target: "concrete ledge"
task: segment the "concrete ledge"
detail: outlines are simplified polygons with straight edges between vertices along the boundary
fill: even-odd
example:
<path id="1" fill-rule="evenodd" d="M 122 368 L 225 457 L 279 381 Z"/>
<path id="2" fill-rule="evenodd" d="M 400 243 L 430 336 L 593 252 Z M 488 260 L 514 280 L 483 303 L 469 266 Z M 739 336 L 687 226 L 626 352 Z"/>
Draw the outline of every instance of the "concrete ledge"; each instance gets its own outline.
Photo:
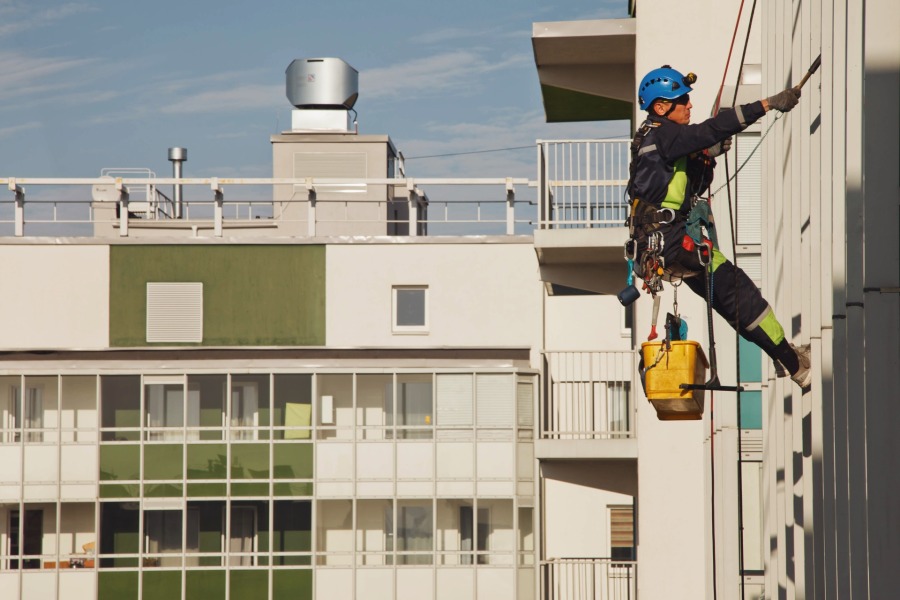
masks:
<path id="1" fill-rule="evenodd" d="M 628 439 L 598 440 L 536 440 L 535 445 L 535 453 L 538 460 L 570 459 L 637 459 L 638 449 L 636 437 Z"/>

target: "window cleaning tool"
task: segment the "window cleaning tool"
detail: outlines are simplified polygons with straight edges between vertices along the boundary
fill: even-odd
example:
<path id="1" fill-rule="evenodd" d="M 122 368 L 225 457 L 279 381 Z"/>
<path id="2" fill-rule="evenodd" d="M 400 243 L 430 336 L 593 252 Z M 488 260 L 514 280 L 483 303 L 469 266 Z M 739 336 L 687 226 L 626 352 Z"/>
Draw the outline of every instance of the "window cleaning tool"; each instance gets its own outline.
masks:
<path id="1" fill-rule="evenodd" d="M 794 87 L 797 89 L 802 89 L 802 88 L 810 77 L 817 71 L 821 64 L 821 53 L 813 62 L 806 73 L 797 86 Z"/>

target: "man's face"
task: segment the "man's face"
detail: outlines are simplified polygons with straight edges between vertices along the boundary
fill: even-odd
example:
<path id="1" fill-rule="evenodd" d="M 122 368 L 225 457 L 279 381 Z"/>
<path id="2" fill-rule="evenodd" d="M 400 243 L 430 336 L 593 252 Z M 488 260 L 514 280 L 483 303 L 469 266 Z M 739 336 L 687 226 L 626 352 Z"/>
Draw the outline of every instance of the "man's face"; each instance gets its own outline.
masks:
<path id="1" fill-rule="evenodd" d="M 665 116 L 670 120 L 676 123 L 683 125 L 689 124 L 692 104 L 688 93 L 672 101 L 660 100 L 655 103 L 654 107 L 658 115 Z"/>

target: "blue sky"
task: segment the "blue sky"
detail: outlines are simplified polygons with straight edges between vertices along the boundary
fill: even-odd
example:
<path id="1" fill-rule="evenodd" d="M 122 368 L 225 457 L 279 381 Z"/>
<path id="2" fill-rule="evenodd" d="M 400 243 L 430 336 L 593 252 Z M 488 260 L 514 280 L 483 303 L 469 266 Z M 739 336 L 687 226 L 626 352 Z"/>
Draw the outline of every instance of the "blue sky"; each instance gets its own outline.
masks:
<path id="1" fill-rule="evenodd" d="M 329 2 L 293 1 L 89 1 L 0 0 L 0 177 L 95 177 L 103 167 L 146 167 L 168 177 L 167 147 L 184 146 L 190 150 L 185 176 L 271 177 L 270 134 L 289 128 L 291 107 L 284 94 L 284 71 L 293 58 L 339 56 L 360 71 L 359 133 L 388 134 L 408 157 L 528 145 L 538 138 L 605 137 L 628 134 L 626 123 L 545 124 L 531 45 L 532 22 L 625 17 L 627 0 L 574 0 L 551 3 L 528 0 L 458 0 L 451 2 L 333 0 Z M 531 149 L 436 159 L 409 160 L 407 171 L 414 176 L 534 177 L 534 153 Z"/>

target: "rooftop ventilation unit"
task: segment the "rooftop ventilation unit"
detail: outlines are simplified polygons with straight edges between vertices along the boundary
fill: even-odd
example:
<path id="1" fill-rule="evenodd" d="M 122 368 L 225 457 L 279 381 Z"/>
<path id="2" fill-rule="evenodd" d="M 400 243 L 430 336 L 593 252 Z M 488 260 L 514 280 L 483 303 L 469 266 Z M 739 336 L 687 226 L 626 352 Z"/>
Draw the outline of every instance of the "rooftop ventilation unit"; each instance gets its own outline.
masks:
<path id="1" fill-rule="evenodd" d="M 329 110 L 348 110 L 353 108 L 358 96 L 358 72 L 343 60 L 336 58 L 316 58 L 314 59 L 294 59 L 286 70 L 286 92 L 288 100 L 298 109 Z"/>

